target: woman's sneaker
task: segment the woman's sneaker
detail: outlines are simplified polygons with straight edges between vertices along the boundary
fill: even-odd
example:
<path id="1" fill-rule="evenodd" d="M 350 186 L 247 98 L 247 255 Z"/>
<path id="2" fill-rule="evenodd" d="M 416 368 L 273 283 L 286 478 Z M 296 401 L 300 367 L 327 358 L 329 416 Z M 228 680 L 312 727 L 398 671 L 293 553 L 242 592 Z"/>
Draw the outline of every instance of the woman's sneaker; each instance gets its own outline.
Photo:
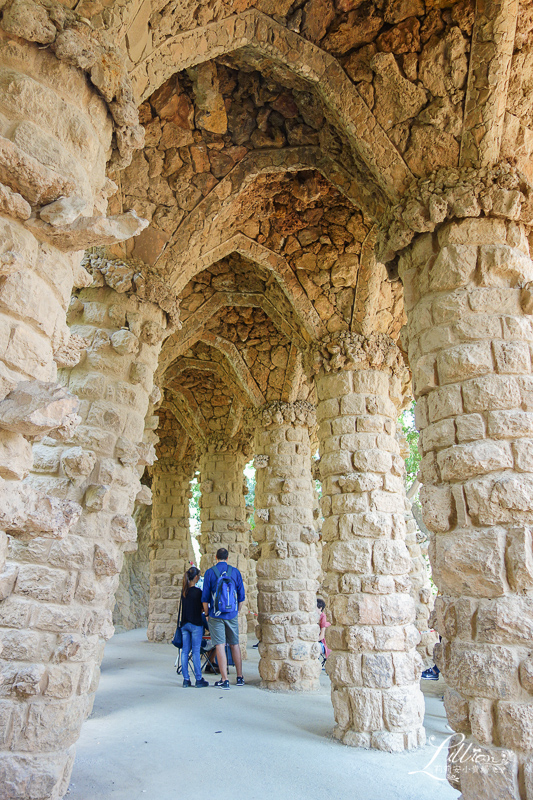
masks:
<path id="1" fill-rule="evenodd" d="M 214 683 L 214 687 L 221 689 L 228 690 L 230 689 L 229 680 L 219 680 Z"/>
<path id="2" fill-rule="evenodd" d="M 239 677 L 237 677 L 236 684 L 238 686 L 244 686 L 245 684 L 244 678 L 241 676 Z"/>
<path id="3" fill-rule="evenodd" d="M 187 688 L 191 687 L 191 681 L 186 679 L 184 679 L 183 682 L 183 688 Z"/>
<path id="4" fill-rule="evenodd" d="M 210 685 L 209 682 L 202 678 L 201 680 L 197 681 L 196 681 L 195 685 L 197 688 L 200 687 L 206 687 Z"/>

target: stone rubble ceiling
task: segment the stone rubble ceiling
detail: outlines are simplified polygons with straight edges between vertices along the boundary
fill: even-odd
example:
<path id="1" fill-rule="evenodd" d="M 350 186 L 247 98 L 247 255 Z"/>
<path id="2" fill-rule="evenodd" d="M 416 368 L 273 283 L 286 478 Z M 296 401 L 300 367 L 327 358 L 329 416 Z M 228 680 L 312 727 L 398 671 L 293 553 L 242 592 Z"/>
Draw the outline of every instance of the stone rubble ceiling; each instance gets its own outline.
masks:
<path id="1" fill-rule="evenodd" d="M 184 352 L 179 345 L 180 336 L 175 334 L 164 346 L 163 357 L 165 361 L 165 349 L 173 351 L 169 364 L 158 380 L 168 396 L 174 399 L 179 395 L 178 405 L 182 415 L 181 420 L 195 439 L 201 434 L 206 438 L 209 434 L 239 430 L 244 409 L 257 408 L 273 400 L 309 399 L 314 392 L 303 374 L 300 352 L 275 325 L 262 308 L 244 305 L 226 307 L 206 321 L 205 329 L 199 333 L 196 342 Z M 218 405 L 217 397 L 226 399 Z"/>
<path id="2" fill-rule="evenodd" d="M 225 356 L 239 373 L 249 370 L 263 401 L 290 398 L 307 399 L 309 391 L 302 383 L 301 363 L 296 368 L 290 355 L 290 342 L 301 352 L 318 334 L 307 326 L 312 311 L 324 331 L 334 332 L 367 325 L 397 336 L 403 320 L 401 284 L 388 282 L 383 266 L 367 262 L 365 244 L 373 228 L 344 197 L 316 172 L 259 177 L 237 202 L 232 212 L 236 228 L 247 241 L 253 240 L 269 254 L 282 260 L 286 271 L 301 292 L 301 297 L 277 280 L 276 272 L 236 251 L 193 276 L 179 295 L 182 326 L 164 345 L 161 357 L 161 369 L 167 375 L 173 360 L 182 355 L 196 342 L 209 336 L 214 347 L 225 351 Z M 362 303 L 358 309 L 355 301 L 357 286 Z M 291 375 L 283 373 L 290 361 Z M 252 316 L 257 324 L 251 329 Z M 226 235 L 233 232 L 225 227 Z"/>

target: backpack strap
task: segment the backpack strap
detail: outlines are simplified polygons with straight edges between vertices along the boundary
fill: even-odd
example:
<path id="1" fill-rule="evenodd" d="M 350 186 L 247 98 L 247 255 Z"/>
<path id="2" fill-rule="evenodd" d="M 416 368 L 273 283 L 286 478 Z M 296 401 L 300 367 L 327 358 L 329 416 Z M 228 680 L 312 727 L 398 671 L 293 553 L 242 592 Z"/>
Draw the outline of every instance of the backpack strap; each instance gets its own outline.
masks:
<path id="1" fill-rule="evenodd" d="M 218 570 L 218 565 L 214 564 L 216 565 L 213 565 L 212 569 L 215 574 L 217 578 L 217 579 L 221 577 L 221 573 L 219 569 Z"/>
<path id="2" fill-rule="evenodd" d="M 181 627 L 182 602 L 183 596 L 181 593 L 180 598 L 179 610 L 178 614 L 177 627 Z"/>
<path id="3" fill-rule="evenodd" d="M 228 578 L 231 576 L 233 569 L 231 565 L 228 565 L 226 574 Z"/>

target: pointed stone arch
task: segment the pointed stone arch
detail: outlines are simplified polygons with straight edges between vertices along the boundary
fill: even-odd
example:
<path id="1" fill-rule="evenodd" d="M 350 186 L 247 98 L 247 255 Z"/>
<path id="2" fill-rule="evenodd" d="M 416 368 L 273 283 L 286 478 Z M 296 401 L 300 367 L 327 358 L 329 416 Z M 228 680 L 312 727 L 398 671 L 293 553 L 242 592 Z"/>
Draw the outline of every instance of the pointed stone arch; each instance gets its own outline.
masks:
<path id="1" fill-rule="evenodd" d="M 371 218 L 378 218 L 385 210 L 386 200 L 378 188 L 369 188 L 340 165 L 323 153 L 319 147 L 307 146 L 303 147 L 289 147 L 279 150 L 250 151 L 183 220 L 173 235 L 158 261 L 158 268 L 181 278 L 199 257 L 204 255 L 209 244 L 219 234 L 216 226 L 230 218 L 232 205 L 251 185 L 260 175 L 317 171 L 357 207 Z"/>
<path id="2" fill-rule="evenodd" d="M 266 58 L 285 68 L 287 72 L 309 85 L 318 93 L 339 127 L 344 132 L 370 172 L 376 184 L 391 202 L 397 200 L 413 178 L 412 173 L 366 104 L 355 86 L 334 57 L 294 32 L 289 30 L 256 9 L 252 9 L 196 29 L 168 37 L 146 57 L 135 65 L 130 74 L 136 97 L 140 103 L 149 96 L 173 74 L 221 56 L 240 50 L 251 52 L 257 59 Z"/>
<path id="3" fill-rule="evenodd" d="M 184 430 L 190 437 L 197 447 L 205 444 L 206 439 L 201 422 L 203 418 L 200 411 L 196 406 L 194 399 L 190 393 L 187 394 L 182 391 L 178 391 L 174 389 L 166 389 L 166 405 L 176 418 L 178 422 Z"/>
<path id="4" fill-rule="evenodd" d="M 273 274 L 276 281 L 291 304 L 303 327 L 313 339 L 320 339 L 325 333 L 325 326 L 297 279 L 295 274 L 285 258 L 240 232 L 230 238 L 217 244 L 200 258 L 197 264 L 198 272 L 207 268 L 218 261 L 234 253 L 238 254 L 263 267 Z"/>
<path id="5" fill-rule="evenodd" d="M 220 364 L 212 361 L 202 361 L 198 359 L 179 359 L 173 362 L 166 372 L 164 378 L 163 385 L 181 373 L 188 369 L 213 373 L 233 390 L 240 401 L 245 402 L 254 407 L 259 407 L 265 402 L 265 398 L 250 373 L 244 361 L 233 344 L 224 340 L 220 337 L 213 334 L 206 333 L 198 339 L 217 350 L 223 354 L 230 368 L 228 375 L 221 374 Z"/>

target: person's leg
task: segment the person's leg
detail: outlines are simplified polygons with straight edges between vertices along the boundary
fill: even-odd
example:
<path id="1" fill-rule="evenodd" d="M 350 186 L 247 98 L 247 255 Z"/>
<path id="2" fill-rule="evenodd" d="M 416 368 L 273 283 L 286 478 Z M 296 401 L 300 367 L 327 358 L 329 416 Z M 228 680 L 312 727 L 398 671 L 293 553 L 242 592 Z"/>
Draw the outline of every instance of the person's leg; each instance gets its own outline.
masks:
<path id="1" fill-rule="evenodd" d="M 201 663 L 200 650 L 203 630 L 202 626 L 191 625 L 192 651 L 192 655 L 195 675 L 196 681 L 202 681 Z"/>
<path id="2" fill-rule="evenodd" d="M 216 652 L 216 656 L 221 678 L 220 682 L 216 681 L 215 686 L 228 681 L 227 668 L 227 662 L 225 650 L 226 639 L 225 634 L 225 621 L 209 617 L 208 623 L 212 642 L 215 646 Z M 224 688 L 229 688 L 229 686 Z"/>
<path id="3" fill-rule="evenodd" d="M 239 643 L 235 645 L 230 645 L 231 652 L 232 654 L 236 669 L 237 677 L 242 677 L 242 657 Z"/>
<path id="4" fill-rule="evenodd" d="M 227 661 L 225 649 L 225 644 L 216 644 L 216 655 L 221 678 L 222 682 L 228 680 L 227 665 Z"/>
<path id="5" fill-rule="evenodd" d="M 181 655 L 182 672 L 184 681 L 190 681 L 188 665 L 188 659 L 191 648 L 191 634 L 189 628 L 189 623 L 187 623 L 182 627 L 183 645 Z"/>
<path id="6" fill-rule="evenodd" d="M 233 658 L 234 663 L 236 668 L 237 678 L 242 678 L 242 657 L 239 642 L 239 636 L 238 617 L 233 618 L 235 619 L 225 620 L 225 626 L 226 642 L 229 644 Z"/>
<path id="7" fill-rule="evenodd" d="M 216 647 L 212 647 L 208 652 L 207 655 L 209 663 L 206 667 L 206 672 L 211 672 L 215 674 L 219 673 L 218 667 L 216 663 Z"/>

